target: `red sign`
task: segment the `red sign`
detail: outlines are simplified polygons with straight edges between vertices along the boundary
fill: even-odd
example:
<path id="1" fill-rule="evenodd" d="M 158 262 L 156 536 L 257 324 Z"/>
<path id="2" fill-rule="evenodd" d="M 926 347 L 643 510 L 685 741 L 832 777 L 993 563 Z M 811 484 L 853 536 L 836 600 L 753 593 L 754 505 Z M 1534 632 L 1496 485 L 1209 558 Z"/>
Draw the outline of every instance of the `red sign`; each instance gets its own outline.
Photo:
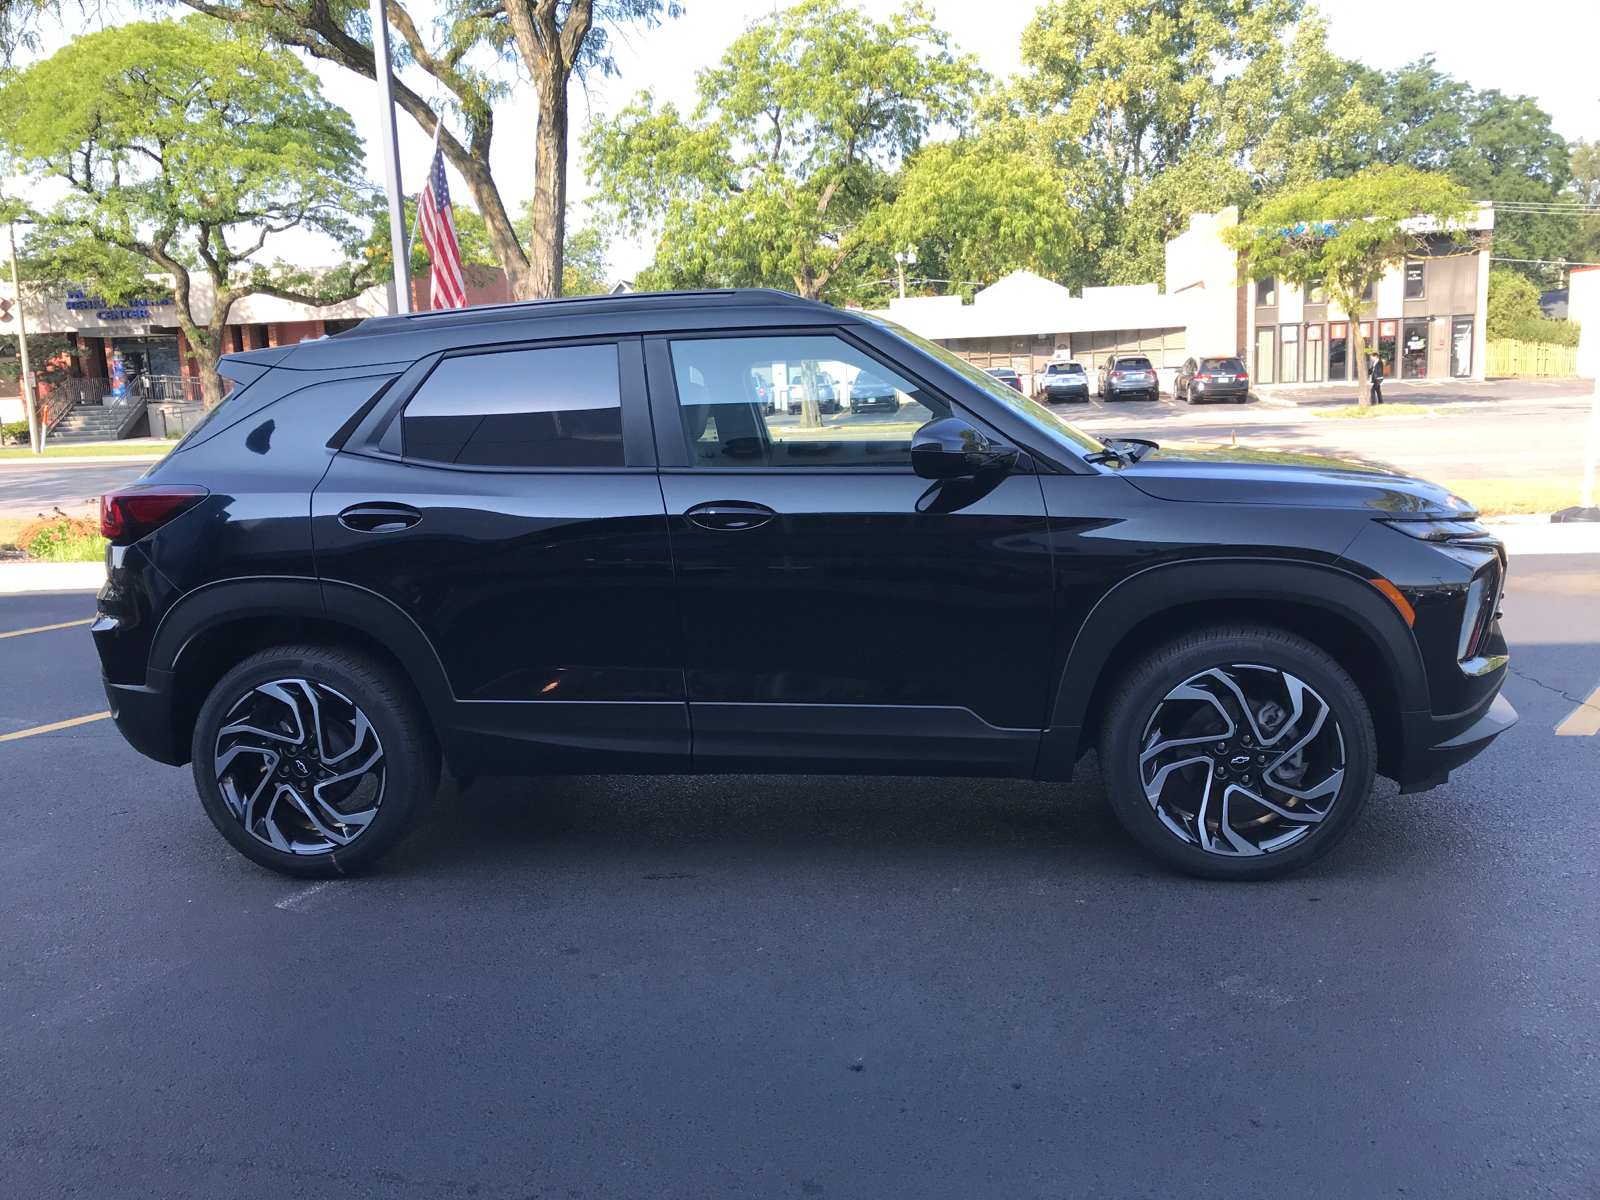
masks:
<path id="1" fill-rule="evenodd" d="M 1336 323 L 1329 326 L 1330 339 L 1341 340 L 1348 338 L 1348 323 Z"/>
<path id="2" fill-rule="evenodd" d="M 1310 342 L 1320 342 L 1322 339 L 1322 325 L 1311 325 L 1306 327 L 1306 340 Z"/>
<path id="3" fill-rule="evenodd" d="M 1372 333 L 1372 322 L 1360 322 L 1360 334 L 1363 341 L 1370 344 Z"/>
<path id="4" fill-rule="evenodd" d="M 1393 320 L 1379 321 L 1379 333 L 1380 337 L 1395 337 L 1397 333 L 1397 321 Z"/>

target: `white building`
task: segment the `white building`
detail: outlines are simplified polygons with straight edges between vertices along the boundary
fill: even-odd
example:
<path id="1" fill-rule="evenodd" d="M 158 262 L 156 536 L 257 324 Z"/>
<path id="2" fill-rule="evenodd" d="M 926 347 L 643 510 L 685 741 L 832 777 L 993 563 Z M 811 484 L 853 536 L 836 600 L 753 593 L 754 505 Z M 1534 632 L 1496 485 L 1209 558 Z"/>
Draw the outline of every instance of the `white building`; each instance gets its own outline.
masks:
<path id="1" fill-rule="evenodd" d="M 1143 353 L 1155 364 L 1166 388 L 1188 356 L 1242 355 L 1257 384 L 1345 383 L 1357 377 L 1349 358 L 1350 318 L 1315 288 L 1304 291 L 1269 280 L 1239 282 L 1240 256 L 1225 242 L 1225 232 L 1239 222 L 1236 208 L 1193 215 L 1189 229 L 1166 245 L 1165 290 L 1154 284 L 1085 289 L 1075 298 L 1066 288 L 1026 271 L 1014 272 L 964 304 L 958 296 L 894 299 L 884 316 L 984 367 L 1009 366 L 1027 378 L 1053 357 L 1072 356 L 1092 372 L 1111 354 Z M 1424 252 L 1387 272 L 1358 317 L 1365 346 L 1384 360 L 1386 374 L 1409 379 L 1449 377 L 1483 379 L 1486 356 L 1485 327 L 1492 205 L 1482 204 L 1468 225 L 1475 237 L 1465 248 L 1420 223 L 1413 231 L 1424 241 Z"/>

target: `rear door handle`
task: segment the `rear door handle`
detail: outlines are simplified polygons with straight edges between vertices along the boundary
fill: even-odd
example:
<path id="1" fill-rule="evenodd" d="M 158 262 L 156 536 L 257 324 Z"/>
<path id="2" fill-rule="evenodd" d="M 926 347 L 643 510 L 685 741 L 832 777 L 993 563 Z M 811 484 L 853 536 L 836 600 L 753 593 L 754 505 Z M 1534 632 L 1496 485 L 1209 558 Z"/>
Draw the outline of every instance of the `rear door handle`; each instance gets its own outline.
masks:
<path id="1" fill-rule="evenodd" d="M 705 529 L 727 531 L 756 528 L 770 522 L 778 513 L 763 505 L 749 502 L 729 501 L 720 501 L 701 504 L 688 509 L 685 515 L 688 520 Z"/>
<path id="2" fill-rule="evenodd" d="M 338 519 L 341 525 L 350 530 L 366 533 L 389 533 L 411 528 L 422 520 L 422 513 L 408 505 L 392 502 L 371 502 L 351 506 L 340 512 Z"/>

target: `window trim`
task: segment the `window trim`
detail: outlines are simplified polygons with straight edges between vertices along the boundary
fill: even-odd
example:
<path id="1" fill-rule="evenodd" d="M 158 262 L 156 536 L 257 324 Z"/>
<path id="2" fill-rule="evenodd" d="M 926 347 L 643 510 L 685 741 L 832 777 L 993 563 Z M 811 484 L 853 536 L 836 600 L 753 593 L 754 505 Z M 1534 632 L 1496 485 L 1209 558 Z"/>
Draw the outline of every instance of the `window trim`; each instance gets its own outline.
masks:
<path id="1" fill-rule="evenodd" d="M 635 334 L 610 334 L 457 346 L 430 354 L 413 362 L 390 389 L 388 394 L 347 440 L 345 451 L 409 465 L 472 473 L 514 474 L 537 473 L 566 473 L 587 474 L 655 470 L 655 448 L 645 390 L 646 377 L 640 337 Z M 549 349 L 588 345 L 613 345 L 617 348 L 619 390 L 624 464 L 607 466 L 527 466 L 448 463 L 404 455 L 400 419 L 406 407 L 439 363 L 446 358 L 475 357 L 484 354 Z"/>

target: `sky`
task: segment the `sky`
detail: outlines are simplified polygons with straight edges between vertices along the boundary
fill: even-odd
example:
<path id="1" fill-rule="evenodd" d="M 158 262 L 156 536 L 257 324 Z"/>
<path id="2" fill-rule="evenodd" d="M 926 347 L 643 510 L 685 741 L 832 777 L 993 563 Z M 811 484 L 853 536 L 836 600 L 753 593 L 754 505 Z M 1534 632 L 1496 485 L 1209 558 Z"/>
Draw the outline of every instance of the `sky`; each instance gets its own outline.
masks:
<path id="1" fill-rule="evenodd" d="M 1533 96 L 1552 116 L 1556 130 L 1569 139 L 1600 140 L 1600 74 L 1594 70 L 1595 47 L 1600 45 L 1600 3 L 1595 0 L 1528 0 L 1516 7 L 1499 0 L 1460 0 L 1450 5 L 1397 5 L 1391 0 L 1328 0 L 1320 7 L 1329 24 L 1329 44 L 1335 53 L 1380 69 L 1393 69 L 1432 52 L 1440 69 L 1477 87 Z M 684 0 L 686 15 L 651 31 L 622 31 L 613 45 L 619 76 L 574 87 L 571 98 L 573 155 L 568 195 L 580 201 L 589 191 L 582 177 L 578 136 L 591 113 L 611 113 L 644 88 L 684 109 L 693 107 L 695 70 L 714 63 L 746 24 L 783 6 L 771 0 Z M 1019 69 L 1020 35 L 1037 7 L 1033 0 L 925 0 L 956 49 L 975 55 L 991 75 L 1006 77 Z M 532 192 L 535 105 L 528 87 L 497 114 L 492 166 L 508 209 L 514 212 Z M 383 180 L 376 144 L 378 112 L 375 85 L 337 67 L 319 65 L 326 94 L 349 111 L 368 144 L 370 177 Z M 412 192 L 427 169 L 430 141 L 404 114 L 399 116 L 403 183 Z M 332 244 L 310 236 L 287 235 L 276 243 L 278 256 L 307 265 L 337 259 Z M 629 278 L 651 259 L 648 245 L 613 244 L 610 264 L 614 277 Z M 898 0 L 861 0 L 868 12 L 880 16 L 900 6 Z M 458 202 L 469 194 L 452 170 L 451 187 Z M 58 46 L 65 34 L 49 39 Z"/>

